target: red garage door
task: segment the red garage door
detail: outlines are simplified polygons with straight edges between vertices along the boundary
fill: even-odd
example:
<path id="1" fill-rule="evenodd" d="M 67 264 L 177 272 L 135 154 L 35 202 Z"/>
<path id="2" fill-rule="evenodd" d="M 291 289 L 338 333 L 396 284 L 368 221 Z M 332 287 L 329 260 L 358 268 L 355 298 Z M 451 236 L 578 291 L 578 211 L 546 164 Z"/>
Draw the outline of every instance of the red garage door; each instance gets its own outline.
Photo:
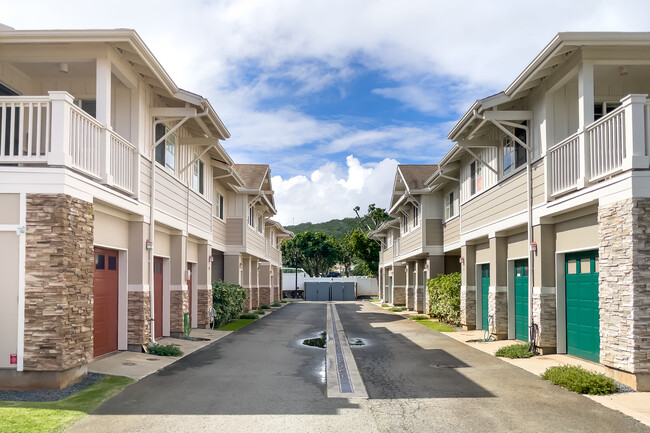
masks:
<path id="1" fill-rule="evenodd" d="M 93 290 L 94 292 L 94 330 L 93 334 L 94 338 L 94 356 L 99 356 L 117 350 L 118 346 L 118 251 L 110 250 L 99 248 L 95 248 L 95 264 Z"/>

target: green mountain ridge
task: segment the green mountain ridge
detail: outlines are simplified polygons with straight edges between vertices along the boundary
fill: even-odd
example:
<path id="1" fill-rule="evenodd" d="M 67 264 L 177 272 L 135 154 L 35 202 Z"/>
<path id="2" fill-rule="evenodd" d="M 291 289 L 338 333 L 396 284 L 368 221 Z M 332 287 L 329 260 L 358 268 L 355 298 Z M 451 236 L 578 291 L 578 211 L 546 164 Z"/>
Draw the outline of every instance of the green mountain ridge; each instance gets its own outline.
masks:
<path id="1" fill-rule="evenodd" d="M 358 223 L 357 218 L 349 217 L 351 218 L 335 219 L 320 223 L 313 223 L 309 222 L 293 225 L 285 226 L 286 229 L 292 231 L 294 234 L 303 233 L 307 231 L 318 232 L 322 232 L 340 239 L 346 232 L 358 227 Z"/>

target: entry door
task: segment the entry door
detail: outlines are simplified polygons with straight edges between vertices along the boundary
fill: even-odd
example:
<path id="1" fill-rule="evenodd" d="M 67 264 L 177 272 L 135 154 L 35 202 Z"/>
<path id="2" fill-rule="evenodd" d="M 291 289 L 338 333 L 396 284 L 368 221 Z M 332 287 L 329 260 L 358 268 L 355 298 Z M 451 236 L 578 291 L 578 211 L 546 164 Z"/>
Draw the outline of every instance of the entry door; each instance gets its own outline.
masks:
<path id="1" fill-rule="evenodd" d="M 154 261 L 154 338 L 162 337 L 163 331 L 163 259 L 155 256 Z"/>
<path id="2" fill-rule="evenodd" d="M 189 308 L 188 310 L 190 314 L 189 319 L 189 323 L 191 328 L 192 318 L 192 302 L 193 298 L 192 293 L 192 264 L 188 262 L 187 267 L 187 272 L 188 276 L 187 280 L 189 297 Z"/>
<path id="3" fill-rule="evenodd" d="M 515 303 L 515 338 L 519 340 L 527 342 L 529 338 L 528 327 L 529 320 L 528 313 L 528 260 L 515 260 L 514 267 Z"/>
<path id="4" fill-rule="evenodd" d="M 598 265 L 598 251 L 593 251 L 577 253 L 566 254 L 565 259 L 566 286 L 567 348 L 567 353 L 583 358 L 599 362 L 600 345 L 599 328 Z"/>
<path id="5" fill-rule="evenodd" d="M 118 350 L 118 252 L 100 248 L 95 248 L 95 264 L 93 284 L 93 294 L 94 298 L 93 311 L 93 352 L 95 357 Z"/>
<path id="6" fill-rule="evenodd" d="M 482 316 L 482 329 L 487 330 L 488 328 L 488 295 L 489 291 L 490 279 L 489 264 L 483 264 L 481 268 L 481 294 Z"/>

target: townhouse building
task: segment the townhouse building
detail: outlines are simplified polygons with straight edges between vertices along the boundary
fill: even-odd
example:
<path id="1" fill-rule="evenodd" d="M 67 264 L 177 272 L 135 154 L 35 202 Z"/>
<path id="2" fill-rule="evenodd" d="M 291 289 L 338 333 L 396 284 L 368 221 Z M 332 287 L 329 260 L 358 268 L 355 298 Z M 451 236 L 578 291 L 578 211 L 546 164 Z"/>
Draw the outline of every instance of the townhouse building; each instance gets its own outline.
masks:
<path id="1" fill-rule="evenodd" d="M 381 243 L 378 282 L 380 290 L 380 296 L 384 301 L 397 305 L 404 305 L 413 310 L 420 312 L 428 311 L 428 296 L 426 288 L 426 280 L 442 273 L 454 272 L 458 270 L 458 257 L 446 256 L 443 250 L 443 208 L 441 195 L 432 193 L 425 185 L 425 181 L 430 178 L 437 169 L 437 165 L 398 165 L 393 185 L 389 213 L 393 219 L 385 222 L 369 235 Z"/>
<path id="2" fill-rule="evenodd" d="M 466 329 L 486 329 L 498 339 L 533 340 L 542 353 L 564 353 L 606 365 L 618 380 L 638 390 L 650 390 L 650 293 L 648 212 L 650 208 L 650 159 L 649 110 L 650 33 L 598 33 L 559 33 L 504 91 L 475 102 L 447 136 L 454 144 L 425 183 L 429 192 L 440 196 L 444 207 L 443 250 L 446 256 L 459 257 L 462 272 L 461 321 Z"/>
<path id="3" fill-rule="evenodd" d="M 282 263 L 276 240 L 291 234 L 268 218 L 275 213 L 272 188 L 268 174 L 254 193 L 246 166 L 237 166 L 220 144 L 231 135 L 206 98 L 178 88 L 134 30 L 54 30 L 22 31 L 1 27 L 0 32 L 0 246 L 0 386 L 21 388 L 63 388 L 84 376 L 90 359 L 118 350 L 136 350 L 162 336 L 181 336 L 187 312 L 192 327 L 206 327 L 212 298 L 211 283 L 223 279 L 235 283 L 255 280 L 265 302 L 279 298 L 279 278 L 273 278 Z M 267 209 L 257 211 L 262 248 L 249 246 L 240 218 L 251 205 L 261 207 L 251 196 L 262 196 Z M 247 281 L 229 269 L 233 255 L 252 254 L 260 267 L 251 270 Z M 249 308 L 259 305 L 260 296 L 249 292 Z"/>

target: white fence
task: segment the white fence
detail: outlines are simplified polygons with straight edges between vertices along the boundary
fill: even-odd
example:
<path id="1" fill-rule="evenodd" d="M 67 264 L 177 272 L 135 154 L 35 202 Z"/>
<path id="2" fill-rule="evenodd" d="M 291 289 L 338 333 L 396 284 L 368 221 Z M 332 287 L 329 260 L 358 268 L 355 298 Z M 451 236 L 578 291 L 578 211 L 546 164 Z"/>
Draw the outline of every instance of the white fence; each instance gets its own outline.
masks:
<path id="1" fill-rule="evenodd" d="M 361 277 L 353 276 L 351 277 L 335 277 L 337 278 L 322 277 L 306 278 L 304 282 L 353 282 L 357 283 L 357 297 L 364 296 L 370 296 L 377 297 L 379 292 L 378 287 L 378 282 L 376 278 Z"/>

